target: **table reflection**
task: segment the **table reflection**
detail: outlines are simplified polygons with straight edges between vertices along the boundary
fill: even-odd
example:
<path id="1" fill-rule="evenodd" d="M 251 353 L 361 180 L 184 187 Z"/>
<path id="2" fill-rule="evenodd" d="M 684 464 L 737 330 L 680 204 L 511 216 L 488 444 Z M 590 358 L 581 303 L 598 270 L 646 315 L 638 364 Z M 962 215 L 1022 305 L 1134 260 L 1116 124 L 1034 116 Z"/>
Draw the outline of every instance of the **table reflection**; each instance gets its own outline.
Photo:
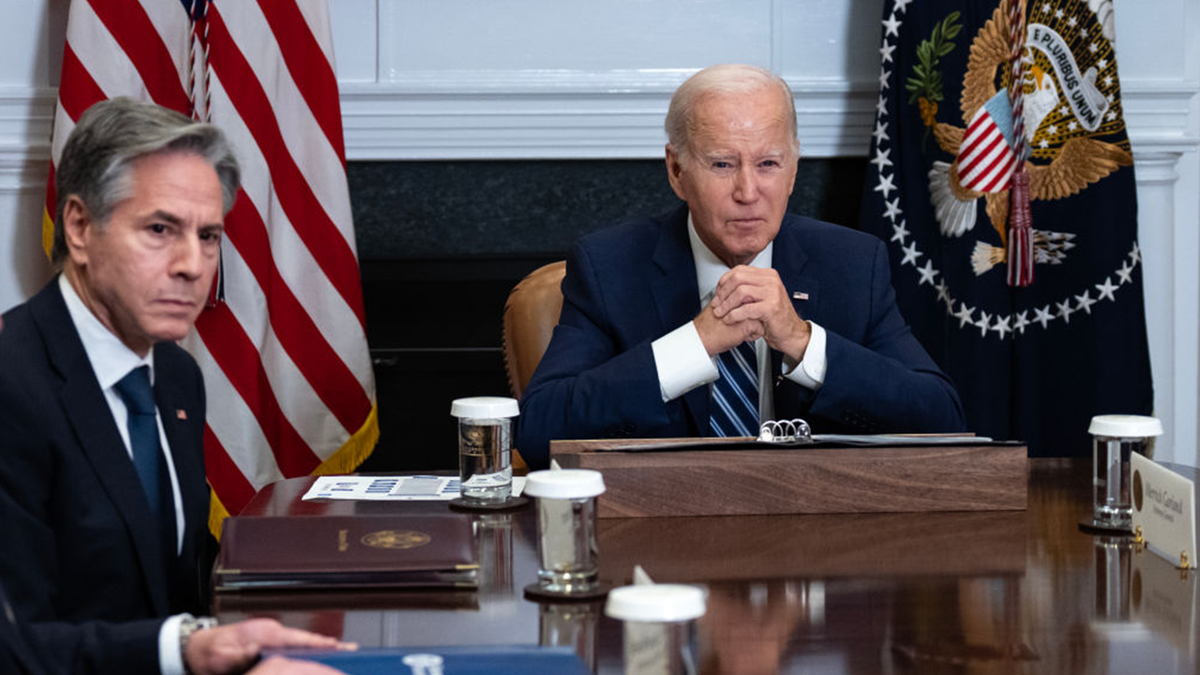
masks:
<path id="1" fill-rule="evenodd" d="M 560 646 L 571 647 L 592 672 L 596 672 L 597 658 L 597 648 L 600 620 L 603 613 L 603 600 L 590 602 L 543 602 L 539 604 L 538 624 L 539 646 Z"/>
<path id="2" fill-rule="evenodd" d="M 1082 673 L 1198 673 L 1196 571 L 1182 572 L 1149 551 L 1138 551 L 1128 538 L 1093 536 L 1078 529 L 1091 507 L 1090 462 L 1032 460 L 1028 511 L 995 513 L 867 514 L 800 516 L 602 520 L 598 533 L 602 582 L 614 586 L 630 583 L 633 564 L 641 564 L 657 582 L 702 584 L 708 591 L 708 613 L 696 623 L 697 667 L 701 673 L 903 674 Z M 484 572 L 478 592 L 462 594 L 218 595 L 218 614 L 226 621 L 261 614 L 372 646 L 424 646 L 444 644 L 549 644 L 571 646 L 595 673 L 621 673 L 621 624 L 603 615 L 601 603 L 536 604 L 520 594 L 536 577 L 536 513 L 525 511 L 472 517 Z M 312 479 L 282 482 L 251 504 L 250 513 L 312 515 L 410 508 L 401 504 L 293 504 Z"/>
<path id="3" fill-rule="evenodd" d="M 700 670 L 701 674 L 740 673 L 748 675 L 770 675 L 779 672 L 781 660 L 801 623 L 807 622 L 820 626 L 824 619 L 824 591 L 822 582 L 799 582 L 790 580 L 753 583 L 717 583 L 708 585 L 707 613 L 699 622 Z"/>

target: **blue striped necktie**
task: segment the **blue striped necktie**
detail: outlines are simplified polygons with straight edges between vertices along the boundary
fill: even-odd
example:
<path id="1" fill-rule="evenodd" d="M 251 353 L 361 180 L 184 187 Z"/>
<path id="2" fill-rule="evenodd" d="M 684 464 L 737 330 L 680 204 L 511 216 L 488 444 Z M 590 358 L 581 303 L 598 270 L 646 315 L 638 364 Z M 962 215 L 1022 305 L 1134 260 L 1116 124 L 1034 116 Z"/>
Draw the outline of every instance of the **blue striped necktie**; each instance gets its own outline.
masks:
<path id="1" fill-rule="evenodd" d="M 718 359 L 719 379 L 713 384 L 710 411 L 710 431 L 713 436 L 757 436 L 759 427 L 757 362 L 754 342 L 744 342 L 736 347 L 721 354 Z"/>

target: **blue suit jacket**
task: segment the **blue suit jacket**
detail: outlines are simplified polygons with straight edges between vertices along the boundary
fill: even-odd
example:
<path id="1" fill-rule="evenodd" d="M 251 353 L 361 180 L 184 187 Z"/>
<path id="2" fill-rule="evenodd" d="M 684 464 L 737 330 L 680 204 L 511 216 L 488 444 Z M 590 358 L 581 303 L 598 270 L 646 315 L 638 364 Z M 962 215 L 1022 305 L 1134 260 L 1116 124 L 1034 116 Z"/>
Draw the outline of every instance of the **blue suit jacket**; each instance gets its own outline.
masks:
<path id="1" fill-rule="evenodd" d="M 5 314 L 0 340 L 0 489 L 8 497 L 0 501 L 0 529 L 9 545 L 0 547 L 0 578 L 6 582 L 13 601 L 30 621 L 132 620 L 207 609 L 206 585 L 211 547 L 207 526 L 209 499 L 203 459 L 204 392 L 200 372 L 191 356 L 173 343 L 155 345 L 155 395 L 180 485 L 185 521 L 182 555 L 165 562 L 161 538 L 135 470 L 71 319 L 55 278 L 35 297 Z"/>
<path id="2" fill-rule="evenodd" d="M 144 620 L 124 623 L 88 622 L 79 625 L 62 623 L 28 624 L 22 621 L 19 610 L 11 606 L 5 587 L 0 583 L 0 673 L 7 675 L 108 675 L 112 673 L 127 675 L 159 675 L 161 671 L 158 658 L 158 635 L 162 620 Z"/>
<path id="3" fill-rule="evenodd" d="M 2 585 L 0 585 L 0 672 L 17 675 L 51 675 L 51 671 L 45 664 L 46 658 L 37 640 L 17 618 L 16 613 L 10 604 Z"/>
<path id="4" fill-rule="evenodd" d="M 650 343 L 694 318 L 700 308 L 694 261 L 687 233 L 687 206 L 666 215 L 624 223 L 582 238 L 568 254 L 561 316 L 549 346 L 523 396 L 518 426 L 518 448 L 533 468 L 547 465 L 550 439 L 583 438 L 702 436 L 708 433 L 709 387 L 698 387 L 677 399 L 663 403 Z M 807 292 L 808 300 L 793 300 L 797 313 L 827 329 L 827 368 L 825 381 L 816 394 L 786 379 L 774 378 L 776 418 L 804 417 L 817 433 L 943 432 L 965 429 L 962 407 L 953 386 L 912 335 L 896 306 L 885 247 L 877 237 L 788 213 L 774 241 L 773 264 L 788 292 Z M 782 355 L 772 351 L 773 373 L 781 373 Z"/>

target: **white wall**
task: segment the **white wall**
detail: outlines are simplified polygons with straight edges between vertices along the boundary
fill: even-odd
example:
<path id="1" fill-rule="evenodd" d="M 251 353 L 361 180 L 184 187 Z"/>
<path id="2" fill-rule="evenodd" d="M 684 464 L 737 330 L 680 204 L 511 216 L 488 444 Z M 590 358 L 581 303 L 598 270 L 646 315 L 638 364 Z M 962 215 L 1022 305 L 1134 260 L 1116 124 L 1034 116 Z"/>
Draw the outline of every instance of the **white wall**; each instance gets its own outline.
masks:
<path id="1" fill-rule="evenodd" d="M 41 217 L 48 168 L 50 129 L 55 91 L 50 85 L 57 82 L 65 29 L 66 3 L 61 0 L 37 0 L 28 3 L 17 0 L 0 0 L 0 70 L 0 312 L 38 291 L 50 273 L 44 256 L 38 253 L 41 245 Z"/>
<path id="2" fill-rule="evenodd" d="M 353 159 L 547 158 L 658 158 L 664 141 L 660 126 L 670 93 L 693 69 L 719 61 L 742 61 L 768 66 L 785 76 L 794 87 L 805 156 L 865 156 L 878 86 L 877 53 L 883 0 L 840 3 L 821 0 L 604 0 L 333 0 L 332 7 L 348 158 Z M 1125 110 L 1138 172 L 1141 241 L 1145 256 L 1148 326 L 1156 387 L 1156 410 L 1168 429 L 1159 446 L 1160 458 L 1197 464 L 1200 362 L 1200 102 L 1200 4 L 1193 0 L 1116 0 L 1117 38 Z M 35 292 L 48 273 L 38 250 L 50 120 L 68 0 L 0 0 L 6 19 L 0 25 L 0 311 Z"/>

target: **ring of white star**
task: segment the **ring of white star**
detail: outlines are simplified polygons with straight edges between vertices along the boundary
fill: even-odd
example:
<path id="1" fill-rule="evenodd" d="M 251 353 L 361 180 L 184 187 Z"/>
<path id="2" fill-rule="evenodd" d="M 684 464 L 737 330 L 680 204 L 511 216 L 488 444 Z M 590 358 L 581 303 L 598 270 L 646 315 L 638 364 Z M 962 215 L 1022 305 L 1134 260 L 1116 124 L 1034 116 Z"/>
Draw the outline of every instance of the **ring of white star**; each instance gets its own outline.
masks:
<path id="1" fill-rule="evenodd" d="M 881 49 L 880 100 L 876 106 L 877 114 L 873 136 L 875 140 L 875 152 L 869 163 L 876 165 L 879 179 L 874 191 L 882 193 L 884 204 L 883 217 L 892 222 L 893 234 L 889 243 L 896 242 L 903 254 L 901 265 L 911 265 L 919 276 L 918 286 L 929 284 L 937 294 L 938 302 L 945 305 L 947 314 L 958 320 L 960 330 L 979 330 L 981 338 L 993 334 L 1000 339 L 1015 338 L 1025 334 L 1026 330 L 1048 329 L 1051 322 L 1070 323 L 1072 314 L 1079 312 L 1090 314 L 1092 305 L 1102 301 L 1115 301 L 1115 292 L 1123 285 L 1132 283 L 1132 272 L 1141 261 L 1140 249 L 1136 241 L 1119 268 L 1104 277 L 1104 282 L 1084 287 L 1080 295 L 1069 294 L 1060 300 L 1014 314 L 989 314 L 981 308 L 972 307 L 952 296 L 944 279 L 936 280 L 940 272 L 927 257 L 923 266 L 917 263 L 925 254 L 917 248 L 916 241 L 907 242 L 910 233 L 902 216 L 900 191 L 894 184 L 894 174 L 887 168 L 894 165 L 890 158 L 891 148 L 884 145 L 890 141 L 890 123 L 884 121 L 887 111 L 882 91 L 889 88 L 894 70 L 888 70 L 886 64 L 891 63 L 896 46 L 890 38 L 898 38 L 903 21 L 900 16 L 913 0 L 895 0 L 889 18 L 883 21 L 884 33 Z M 897 192 L 896 198 L 888 199 L 892 190 Z"/>

